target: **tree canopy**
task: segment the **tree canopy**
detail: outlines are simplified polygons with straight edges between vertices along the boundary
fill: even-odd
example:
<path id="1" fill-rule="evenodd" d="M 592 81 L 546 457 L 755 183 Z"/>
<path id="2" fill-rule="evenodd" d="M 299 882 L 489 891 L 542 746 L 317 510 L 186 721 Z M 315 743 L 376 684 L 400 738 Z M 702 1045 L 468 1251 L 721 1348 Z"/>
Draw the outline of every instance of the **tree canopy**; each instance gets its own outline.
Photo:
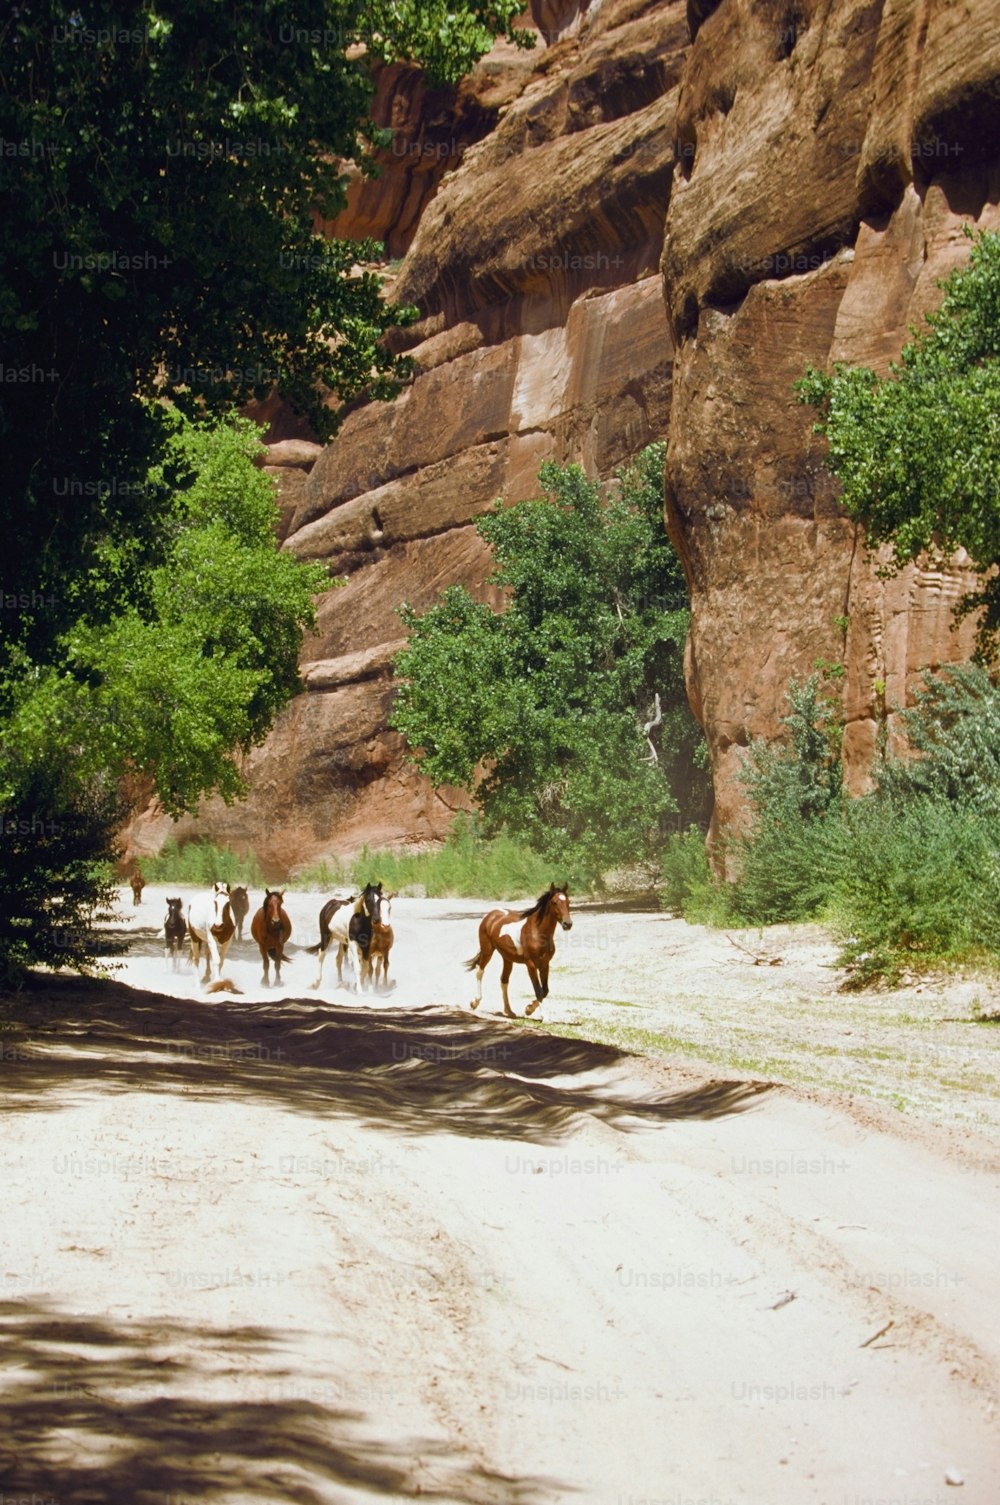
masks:
<path id="1" fill-rule="evenodd" d="M 960 546 L 966 550 L 983 581 L 961 604 L 962 613 L 983 608 L 980 645 L 989 652 L 1000 629 L 1000 489 L 1000 235 L 990 231 L 973 237 L 969 261 L 946 278 L 941 308 L 927 317 L 927 328 L 913 336 L 884 379 L 867 368 L 838 365 L 832 374 L 810 369 L 798 386 L 799 398 L 822 411 L 816 429 L 829 440 L 829 465 L 842 484 L 842 501 L 850 515 L 863 521 L 870 547 L 891 543 L 895 570 L 925 552 L 941 560 Z"/>
<path id="2" fill-rule="evenodd" d="M 663 445 L 653 445 L 620 473 L 618 494 L 608 495 L 577 466 L 543 465 L 538 476 L 546 495 L 506 507 L 499 502 L 475 524 L 492 549 L 498 566 L 488 580 L 507 594 L 506 610 L 498 614 L 459 585 L 448 588 L 429 612 L 401 611 L 411 639 L 395 663 L 399 685 L 392 718 L 431 780 L 472 789 L 490 831 L 507 829 L 556 862 L 588 877 L 654 853 L 671 814 L 694 820 L 706 814 L 709 787 L 703 759 L 695 766 L 703 738 L 687 704 L 683 679 L 683 650 L 690 620 L 685 580 L 663 525 Z"/>

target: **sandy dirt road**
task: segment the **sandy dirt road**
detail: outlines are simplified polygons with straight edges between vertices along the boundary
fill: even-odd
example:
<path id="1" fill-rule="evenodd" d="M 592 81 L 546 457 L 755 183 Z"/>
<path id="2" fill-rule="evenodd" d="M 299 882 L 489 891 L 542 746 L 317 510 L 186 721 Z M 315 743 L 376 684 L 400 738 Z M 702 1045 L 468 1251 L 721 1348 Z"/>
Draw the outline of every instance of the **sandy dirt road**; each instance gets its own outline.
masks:
<path id="1" fill-rule="evenodd" d="M 821 940 L 793 986 L 786 972 L 736 960 L 662 917 L 582 911 L 558 948 L 543 1025 L 503 1021 L 496 968 L 486 976 L 482 1014 L 470 1014 L 469 957 L 482 904 L 397 900 L 392 991 L 378 995 L 338 989 L 330 964 L 320 993 L 309 990 L 317 963 L 298 951 L 281 988 L 262 989 L 255 947 L 236 945 L 226 970 L 243 995 L 205 997 L 189 969 L 168 971 L 157 936 L 165 891 L 147 890 L 141 910 L 122 909 L 135 944 L 119 981 L 96 985 L 63 978 L 33 986 L 2 1008 L 3 1162 L 0 1504 L 174 1505 L 426 1499 L 475 1505 L 875 1505 L 995 1505 L 1000 1499 L 1000 1304 L 997 1293 L 1000 1139 L 974 1083 L 946 1128 L 931 1105 L 919 1123 L 863 1100 L 769 1086 L 765 1074 L 645 1058 L 552 1031 L 631 1008 L 694 1041 L 705 1007 L 764 1036 L 772 1018 L 813 1020 L 833 991 Z M 295 949 L 315 940 L 317 896 L 288 894 Z M 976 1044 L 978 1082 L 996 1059 L 996 1031 Z M 511 998 L 520 1012 L 529 993 L 516 972 Z"/>

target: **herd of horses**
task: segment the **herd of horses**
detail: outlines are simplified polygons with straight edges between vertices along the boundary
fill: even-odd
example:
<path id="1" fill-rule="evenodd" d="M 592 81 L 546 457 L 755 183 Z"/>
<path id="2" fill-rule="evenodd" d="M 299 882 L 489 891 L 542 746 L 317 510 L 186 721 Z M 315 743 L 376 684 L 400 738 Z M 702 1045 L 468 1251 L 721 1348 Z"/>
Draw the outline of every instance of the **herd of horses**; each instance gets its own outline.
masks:
<path id="1" fill-rule="evenodd" d="M 479 923 L 479 950 L 464 965 L 476 976 L 476 992 L 470 1008 L 477 1009 L 481 1003 L 483 974 L 495 952 L 502 958 L 501 985 L 504 1015 L 516 1018 L 509 1001 L 508 984 L 515 963 L 525 965 L 535 996 L 524 1012 L 531 1016 L 548 995 L 549 967 L 554 954 L 556 927 L 568 931 L 573 927 L 567 886 L 553 884 L 526 909 L 492 908 Z M 344 984 L 343 963 L 351 957 L 354 991 L 389 986 L 388 963 L 395 936 L 390 920 L 393 895 L 383 893 L 382 883 L 368 883 L 358 895 L 329 898 L 319 913 L 319 942 L 303 949 L 318 958 L 318 973 L 310 987 L 320 988 L 326 956 L 335 944 L 338 983 Z M 195 973 L 204 965 L 203 983 L 215 990 L 225 986 L 221 972 L 234 937 L 241 941 L 250 903 L 247 888 L 215 881 L 210 892 L 197 895 L 185 907 L 182 898 L 168 898 L 164 932 L 167 953 L 176 971 L 187 940 Z M 281 983 L 281 966 L 292 959 L 284 951 L 292 933 L 292 923 L 284 908 L 284 890 L 268 890 L 251 920 L 250 933 L 261 954 L 264 986 L 269 986 L 272 964 L 276 985 Z M 139 904 L 144 883 L 137 868 L 131 879 L 135 905 Z"/>
<path id="2" fill-rule="evenodd" d="M 338 980 L 343 982 L 343 962 L 350 952 L 354 961 L 354 989 L 359 992 L 368 983 L 384 987 L 389 986 L 388 961 L 394 938 L 391 922 L 392 895 L 384 894 L 380 883 L 368 883 L 358 896 L 330 899 L 320 913 L 320 942 L 304 950 L 319 957 L 319 972 L 311 987 L 319 988 L 327 951 L 336 942 Z M 218 986 L 233 939 L 243 940 L 243 929 L 250 907 L 247 888 L 216 881 L 209 892 L 197 895 L 185 906 L 182 898 L 168 898 L 164 932 L 167 954 L 176 971 L 187 940 L 195 973 L 204 965 L 203 983 Z M 285 950 L 292 933 L 292 922 L 284 907 L 284 890 L 268 890 L 250 922 L 250 933 L 259 950 L 262 963 L 262 985 L 270 986 L 272 964 L 275 983 L 280 985 L 282 964 L 292 961 Z"/>

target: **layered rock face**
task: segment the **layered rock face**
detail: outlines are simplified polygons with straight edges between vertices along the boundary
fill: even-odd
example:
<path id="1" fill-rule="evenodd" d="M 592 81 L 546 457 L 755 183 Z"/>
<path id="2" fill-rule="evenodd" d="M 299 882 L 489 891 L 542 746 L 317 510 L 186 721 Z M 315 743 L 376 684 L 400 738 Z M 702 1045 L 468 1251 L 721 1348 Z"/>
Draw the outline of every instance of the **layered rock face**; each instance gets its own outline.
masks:
<path id="1" fill-rule="evenodd" d="M 787 684 L 820 661 L 843 662 L 848 780 L 861 789 L 878 727 L 922 667 L 969 654 L 971 626 L 951 631 L 961 572 L 914 571 L 882 582 L 838 506 L 809 410 L 796 405 L 792 385 L 808 366 L 844 360 L 886 369 L 922 313 L 939 300 L 937 281 L 968 253 L 963 224 L 999 224 L 1000 35 L 991 0 L 887 0 L 693 0 L 643 4 L 641 0 L 538 0 L 534 53 L 499 46 L 459 90 L 429 94 L 413 69 L 386 70 L 377 109 L 398 134 L 378 182 L 356 181 L 337 233 L 379 236 L 401 260 L 391 294 L 422 307 L 423 321 L 407 334 L 418 376 L 398 401 L 352 411 L 332 445 L 316 447 L 285 412 L 269 411 L 272 467 L 281 484 L 283 547 L 327 562 L 347 583 L 325 596 L 302 662 L 306 687 L 250 762 L 251 798 L 228 811 L 215 801 L 179 830 L 254 849 L 274 877 L 326 853 L 442 837 L 463 799 L 426 786 L 387 727 L 402 600 L 424 609 L 453 580 L 483 595 L 488 559 L 471 521 L 496 499 L 534 495 L 541 460 L 578 461 L 602 477 L 651 440 L 668 437 L 668 525 L 688 571 L 693 610 L 688 689 L 711 745 L 719 827 L 740 820 L 739 753 L 750 737 L 778 733 Z M 158 845 L 169 823 L 145 820 L 138 848 Z"/>
<path id="2" fill-rule="evenodd" d="M 229 810 L 215 800 L 178 826 L 147 816 L 136 834 L 139 849 L 156 847 L 170 830 L 253 850 L 274 878 L 325 854 L 356 852 L 362 845 L 440 840 L 466 800 L 452 790 L 434 792 L 405 758 L 401 738 L 386 728 L 392 697 L 391 658 L 403 638 L 397 608 L 404 600 L 424 610 L 445 585 L 459 580 L 484 598 L 491 561 L 471 522 L 499 496 L 511 501 L 538 493 L 537 470 L 542 460 L 579 461 L 602 477 L 668 429 L 672 353 L 658 266 L 673 167 L 673 117 L 688 34 L 684 6 L 605 0 L 602 5 L 546 4 L 536 7 L 537 45 L 531 53 L 500 45 L 458 91 L 428 96 L 413 69 L 388 70 L 381 80 L 378 110 L 398 133 L 377 182 L 356 181 L 337 233 L 380 237 L 403 260 L 392 281 L 394 300 L 419 304 L 425 317 L 407 336 L 418 375 L 396 402 L 371 404 L 351 413 L 330 446 L 311 447 L 285 412 L 270 409 L 273 470 L 280 482 L 283 546 L 302 557 L 323 559 L 345 583 L 322 599 L 317 630 L 305 646 L 301 673 L 308 690 L 293 702 L 249 764 L 251 796 Z"/>
<path id="3" fill-rule="evenodd" d="M 736 775 L 746 741 L 778 734 L 788 680 L 810 673 L 817 661 L 844 663 L 845 765 L 851 790 L 863 789 L 880 723 L 905 699 L 921 669 L 970 655 L 973 623 L 953 631 L 952 608 L 963 588 L 963 572 L 911 569 L 896 580 L 882 581 L 855 528 L 842 517 L 812 424 L 816 414 L 795 404 L 792 385 L 807 367 L 861 362 L 884 374 L 921 316 L 940 301 L 938 281 L 969 254 L 963 225 L 999 226 L 1000 29 L 989 0 L 956 10 L 942 0 L 889 0 L 884 6 L 841 0 L 766 6 L 751 0 L 725 0 L 692 16 L 697 31 L 684 73 L 676 119 L 677 171 L 667 212 L 662 267 L 676 354 L 667 471 L 669 528 L 686 564 L 694 604 L 688 686 L 711 745 L 718 830 L 739 822 L 743 803 Z"/>

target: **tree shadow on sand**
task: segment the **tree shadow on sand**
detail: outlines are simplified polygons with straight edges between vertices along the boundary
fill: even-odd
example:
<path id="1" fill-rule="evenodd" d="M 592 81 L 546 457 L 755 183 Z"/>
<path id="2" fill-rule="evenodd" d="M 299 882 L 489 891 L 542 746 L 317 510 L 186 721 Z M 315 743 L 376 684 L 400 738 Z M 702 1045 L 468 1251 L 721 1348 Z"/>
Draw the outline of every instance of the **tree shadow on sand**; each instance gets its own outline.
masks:
<path id="1" fill-rule="evenodd" d="M 259 1003 L 175 998 L 90 979 L 36 977 L 14 1011 L 22 1030 L 0 1036 L 8 1108 L 51 1107 L 51 1090 L 82 1084 L 114 1091 L 182 1091 L 196 1097 L 247 1098 L 327 1119 L 351 1117 L 370 1127 L 409 1134 L 450 1133 L 468 1137 L 505 1137 L 542 1144 L 556 1142 L 589 1118 L 623 1130 L 682 1119 L 711 1119 L 743 1110 L 768 1087 L 761 1082 L 711 1081 L 669 1092 L 649 1088 L 653 1067 L 612 1046 L 550 1035 L 535 1028 L 433 1007 L 406 1010 L 286 999 Z"/>
<path id="2" fill-rule="evenodd" d="M 40 1303 L 0 1302 L 0 1376 L 3 1382 L 3 1426 L 0 1430 L 0 1498 L 58 1505 L 206 1505 L 226 1499 L 323 1505 L 349 1489 L 360 1498 L 420 1499 L 484 1505 L 525 1505 L 552 1494 L 553 1481 L 508 1478 L 486 1470 L 439 1440 L 408 1436 L 386 1442 L 387 1420 L 347 1401 L 337 1404 L 339 1385 L 335 1376 L 314 1387 L 287 1378 L 287 1335 L 256 1327 L 215 1329 L 172 1322 L 114 1324 L 103 1318 L 64 1316 Z"/>

